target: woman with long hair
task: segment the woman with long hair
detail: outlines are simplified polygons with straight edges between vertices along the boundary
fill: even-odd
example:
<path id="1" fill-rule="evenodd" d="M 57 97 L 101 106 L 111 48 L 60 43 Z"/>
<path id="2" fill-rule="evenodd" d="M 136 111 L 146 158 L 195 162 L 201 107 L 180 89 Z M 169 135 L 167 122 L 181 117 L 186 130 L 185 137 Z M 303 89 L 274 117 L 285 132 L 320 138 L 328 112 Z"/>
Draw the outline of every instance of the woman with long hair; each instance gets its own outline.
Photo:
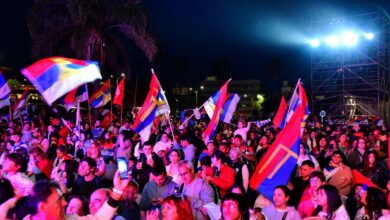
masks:
<path id="1" fill-rule="evenodd" d="M 180 151 L 177 149 L 171 149 L 168 153 L 168 158 L 169 163 L 166 167 L 167 175 L 171 176 L 173 181 L 178 184 L 182 183 L 181 182 L 178 168 L 178 164 L 180 160 Z"/>
<path id="2" fill-rule="evenodd" d="M 367 190 L 362 189 L 360 195 L 361 193 L 361 201 L 364 205 L 363 207 L 358 210 L 355 219 L 367 219 L 374 220 L 389 219 L 390 217 L 390 212 L 389 208 L 387 204 L 386 197 L 385 193 L 377 188 L 373 187 L 368 187 Z"/>
<path id="3" fill-rule="evenodd" d="M 385 188 L 387 179 L 386 171 L 384 169 L 378 162 L 378 160 L 377 155 L 375 151 L 369 151 L 365 153 L 363 157 L 363 161 L 358 167 L 359 172 L 369 179 L 378 186 L 382 188 Z"/>
<path id="4" fill-rule="evenodd" d="M 96 161 L 96 170 L 95 175 L 98 176 L 103 176 L 105 173 L 106 168 L 106 164 L 102 156 L 101 155 L 101 150 L 100 146 L 101 146 L 99 142 L 93 142 L 88 149 L 87 155 Z"/>
<path id="5" fill-rule="evenodd" d="M 320 219 L 333 220 L 348 220 L 350 219 L 348 214 L 343 204 L 342 203 L 341 198 L 337 189 L 337 188 L 331 185 L 324 185 L 320 187 L 319 187 L 318 191 L 317 200 L 318 205 L 316 209 L 313 211 L 312 216 L 316 216 L 322 218 Z"/>

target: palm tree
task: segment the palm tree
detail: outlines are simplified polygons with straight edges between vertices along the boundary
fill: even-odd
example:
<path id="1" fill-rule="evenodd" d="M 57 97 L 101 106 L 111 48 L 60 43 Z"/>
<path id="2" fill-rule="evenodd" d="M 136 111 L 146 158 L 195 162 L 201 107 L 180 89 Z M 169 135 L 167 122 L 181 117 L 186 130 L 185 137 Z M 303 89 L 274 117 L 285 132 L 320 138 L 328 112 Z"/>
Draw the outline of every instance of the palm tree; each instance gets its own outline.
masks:
<path id="1" fill-rule="evenodd" d="M 89 60 L 96 60 L 100 62 L 100 66 L 103 72 L 113 71 L 118 73 L 123 72 L 129 73 L 129 59 L 127 53 L 129 46 L 128 42 L 133 42 L 146 56 L 150 63 L 158 51 L 154 40 L 147 32 L 147 19 L 144 11 L 137 0 L 36 0 L 30 11 L 27 20 L 28 27 L 33 41 L 32 52 L 35 59 L 52 56 L 63 56 Z"/>

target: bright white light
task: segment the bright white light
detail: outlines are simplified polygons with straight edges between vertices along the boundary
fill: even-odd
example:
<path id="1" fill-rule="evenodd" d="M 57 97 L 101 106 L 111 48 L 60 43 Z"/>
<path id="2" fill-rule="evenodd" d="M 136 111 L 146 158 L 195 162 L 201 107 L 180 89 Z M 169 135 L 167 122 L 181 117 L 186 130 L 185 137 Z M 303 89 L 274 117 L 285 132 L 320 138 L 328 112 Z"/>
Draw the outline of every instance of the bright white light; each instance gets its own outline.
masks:
<path id="1" fill-rule="evenodd" d="M 318 47 L 320 44 L 320 40 L 316 39 L 311 39 L 313 40 L 309 40 L 309 44 L 313 47 Z"/>
<path id="2" fill-rule="evenodd" d="M 338 46 L 340 42 L 339 38 L 338 38 L 335 36 L 331 36 L 326 39 L 326 43 L 331 47 L 336 47 Z"/>
<path id="3" fill-rule="evenodd" d="M 346 46 L 351 47 L 355 46 L 358 42 L 358 36 L 355 34 L 351 32 L 344 32 L 342 36 L 343 42 Z"/>
<path id="4" fill-rule="evenodd" d="M 366 33 L 365 36 L 366 39 L 371 40 L 374 38 L 374 34 L 372 33 Z"/>

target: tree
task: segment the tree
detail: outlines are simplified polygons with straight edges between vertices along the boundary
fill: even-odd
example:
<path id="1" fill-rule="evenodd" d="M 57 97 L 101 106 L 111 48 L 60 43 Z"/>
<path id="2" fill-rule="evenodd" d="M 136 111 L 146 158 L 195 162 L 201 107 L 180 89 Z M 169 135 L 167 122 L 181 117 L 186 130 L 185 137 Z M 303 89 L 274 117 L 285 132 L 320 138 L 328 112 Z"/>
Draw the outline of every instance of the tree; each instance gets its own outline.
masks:
<path id="1" fill-rule="evenodd" d="M 122 72 L 129 73 L 130 66 L 127 51 L 129 47 L 127 43 L 130 39 L 144 53 L 150 62 L 152 61 L 157 52 L 157 48 L 154 40 L 147 32 L 147 18 L 144 11 L 137 0 L 36 0 L 30 11 L 27 20 L 28 27 L 33 41 L 32 52 L 34 57 L 38 59 L 45 57 L 56 56 L 63 56 L 89 60 L 95 60 L 99 61 L 102 72 L 114 72 L 118 73 Z"/>

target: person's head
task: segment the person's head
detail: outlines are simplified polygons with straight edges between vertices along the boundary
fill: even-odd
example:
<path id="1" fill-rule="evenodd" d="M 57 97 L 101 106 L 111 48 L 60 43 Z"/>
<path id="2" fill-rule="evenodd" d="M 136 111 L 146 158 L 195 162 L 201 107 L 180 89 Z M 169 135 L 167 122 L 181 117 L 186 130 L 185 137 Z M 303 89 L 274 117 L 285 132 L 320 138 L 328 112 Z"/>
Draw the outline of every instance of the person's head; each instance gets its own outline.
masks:
<path id="1" fill-rule="evenodd" d="M 319 143 L 320 147 L 324 147 L 322 148 L 326 147 L 327 143 L 327 139 L 324 137 L 322 137 L 319 141 Z"/>
<path id="2" fill-rule="evenodd" d="M 344 155 L 341 151 L 337 150 L 335 151 L 333 151 L 331 160 L 334 164 L 339 165 L 343 163 L 344 163 L 345 159 L 345 157 Z"/>
<path id="3" fill-rule="evenodd" d="M 212 166 L 214 166 L 218 167 L 226 162 L 226 155 L 223 153 L 219 151 L 215 151 L 212 155 L 211 159 L 212 161 Z"/>
<path id="4" fill-rule="evenodd" d="M 235 135 L 234 138 L 234 145 L 237 147 L 241 146 L 243 143 L 243 139 L 241 135 Z"/>
<path id="5" fill-rule="evenodd" d="M 218 147 L 219 151 L 220 151 L 224 153 L 226 155 L 230 154 L 229 153 L 229 148 L 227 143 L 223 143 L 219 144 L 219 149 Z"/>
<path id="6" fill-rule="evenodd" d="M 65 214 L 65 208 L 66 204 L 67 204 L 65 200 L 58 184 L 53 182 L 45 181 L 39 181 L 34 185 L 33 190 L 32 200 L 34 204 L 34 209 L 31 214 L 39 216 L 44 219 L 58 219 L 60 215 L 62 218 Z"/>
<path id="7" fill-rule="evenodd" d="M 175 164 L 177 164 L 179 162 L 180 158 L 180 151 L 176 149 L 171 149 L 173 150 L 170 150 L 168 157 L 169 158 L 169 162 Z"/>
<path id="8" fill-rule="evenodd" d="M 80 216 L 84 216 L 85 214 L 85 206 L 84 202 L 80 197 L 76 196 L 72 196 L 69 200 L 69 201 L 66 208 L 66 215 L 76 214 L 76 215 Z"/>
<path id="9" fill-rule="evenodd" d="M 308 151 L 307 144 L 306 146 L 304 142 L 301 142 L 300 145 L 300 149 L 299 153 L 302 155 L 307 155 L 307 149 Z"/>
<path id="10" fill-rule="evenodd" d="M 86 157 L 81 160 L 78 170 L 78 174 L 83 177 L 93 175 L 95 173 L 96 167 L 96 161 L 93 159 L 89 157 Z"/>
<path id="11" fill-rule="evenodd" d="M 153 181 L 155 182 L 157 186 L 163 186 L 166 179 L 166 170 L 164 166 L 160 167 L 161 166 L 155 166 L 152 170 Z"/>
<path id="12" fill-rule="evenodd" d="M 95 159 L 99 158 L 101 153 L 100 144 L 99 142 L 93 142 L 88 149 L 89 155 L 91 158 Z"/>
<path id="13" fill-rule="evenodd" d="M 322 207 L 322 210 L 326 212 L 328 216 L 327 220 L 328 219 L 332 219 L 333 214 L 342 204 L 341 198 L 337 189 L 337 188 L 332 185 L 326 184 L 319 187 L 318 191 L 317 200 L 318 205 Z"/>
<path id="14" fill-rule="evenodd" d="M 161 137 L 161 141 L 164 143 L 167 143 L 169 140 L 168 134 L 167 133 L 163 133 Z"/>
<path id="15" fill-rule="evenodd" d="M 216 143 L 215 143 L 211 141 L 207 143 L 207 148 L 208 152 L 214 152 L 215 151 L 217 147 L 216 148 Z"/>
<path id="16" fill-rule="evenodd" d="M 31 151 L 32 152 L 30 152 L 37 161 L 40 161 L 46 158 L 46 155 L 42 149 L 43 148 L 38 147 L 34 147 Z"/>
<path id="17" fill-rule="evenodd" d="M 34 129 L 32 134 L 34 138 L 39 138 L 43 137 L 43 132 L 41 128 L 36 128 Z"/>
<path id="18" fill-rule="evenodd" d="M 314 161 L 308 160 L 304 160 L 306 161 L 303 161 L 300 168 L 300 172 L 302 179 L 308 179 L 310 175 L 314 170 L 315 166 L 313 162 Z"/>
<path id="19" fill-rule="evenodd" d="M 246 204 L 244 196 L 242 195 L 231 193 L 227 193 L 224 197 L 221 202 L 221 208 L 222 216 L 224 220 L 236 220 L 245 219 L 249 217 L 249 213 L 248 208 Z"/>
<path id="20" fill-rule="evenodd" d="M 229 155 L 230 159 L 234 162 L 241 161 L 242 159 L 242 152 L 237 148 L 232 148 L 229 153 Z"/>
<path id="21" fill-rule="evenodd" d="M 101 126 L 101 121 L 100 120 L 96 120 L 95 125 L 96 129 L 97 128 Z"/>
<path id="22" fill-rule="evenodd" d="M 178 197 L 174 195 L 173 195 L 166 197 L 162 202 L 162 210 L 161 208 L 162 214 L 162 219 L 179 220 L 188 220 L 186 219 L 193 220 L 194 218 L 192 212 L 191 205 L 190 201 L 184 196 L 182 197 Z"/>
<path id="23" fill-rule="evenodd" d="M 123 199 L 127 201 L 135 202 L 138 196 L 139 186 L 135 181 L 129 181 L 129 182 L 125 190 L 124 191 L 123 195 Z"/>
<path id="24" fill-rule="evenodd" d="M 366 140 L 363 138 L 359 138 L 358 141 L 358 146 L 357 144 L 358 149 L 365 150 L 366 148 Z"/>
<path id="25" fill-rule="evenodd" d="M 17 131 L 15 131 L 12 136 L 11 139 L 12 140 L 16 143 L 17 143 L 21 142 L 21 138 L 22 136 L 21 132 Z"/>
<path id="26" fill-rule="evenodd" d="M 239 129 L 240 129 L 244 127 L 244 121 L 240 120 L 237 125 Z"/>
<path id="27" fill-rule="evenodd" d="M 8 151 L 10 151 L 14 145 L 16 143 L 12 140 L 8 140 L 6 143 L 6 147 Z"/>
<path id="28" fill-rule="evenodd" d="M 264 135 L 260 138 L 260 142 L 259 143 L 261 146 L 268 145 L 268 141 L 269 143 L 268 138 L 266 135 Z"/>
<path id="29" fill-rule="evenodd" d="M 290 191 L 287 186 L 283 185 L 279 185 L 274 188 L 273 201 L 275 205 L 276 208 L 280 208 L 284 209 L 287 207 L 287 203 L 290 197 Z"/>
<path id="30" fill-rule="evenodd" d="M 96 214 L 97 212 L 103 205 L 108 199 L 110 195 L 110 190 L 102 188 L 100 189 L 98 189 L 93 192 L 90 197 L 89 210 L 92 215 Z"/>
<path id="31" fill-rule="evenodd" d="M 180 161 L 178 165 L 179 174 L 181 177 L 184 184 L 188 184 L 191 183 L 194 178 L 195 178 L 194 173 L 194 168 L 191 162 L 190 161 L 182 160 L 184 161 Z"/>
<path id="32" fill-rule="evenodd" d="M 188 136 L 182 135 L 180 138 L 180 143 L 182 147 L 186 147 L 190 144 L 190 140 Z"/>
<path id="33" fill-rule="evenodd" d="M 365 153 L 363 158 L 363 162 L 364 166 L 368 167 L 371 166 L 375 165 L 377 160 L 377 155 L 375 151 L 370 151 L 366 153 Z"/>
<path id="34" fill-rule="evenodd" d="M 368 219 L 374 219 L 373 214 L 378 217 L 382 216 L 382 210 L 387 209 L 389 208 L 387 202 L 386 196 L 385 193 L 377 188 L 373 187 L 368 187 L 366 192 L 361 193 L 361 199 L 362 203 L 366 206 L 367 212 L 370 218 Z"/>
<path id="35" fill-rule="evenodd" d="M 346 142 L 347 140 L 347 135 L 343 133 L 343 135 L 342 133 L 339 137 L 339 142 L 342 143 Z"/>
<path id="36" fill-rule="evenodd" d="M 142 147 L 143 152 L 145 155 L 149 155 L 152 154 L 153 150 L 153 145 L 150 141 L 146 141 L 143 145 L 143 149 Z"/>
<path id="37" fill-rule="evenodd" d="M 315 171 L 310 174 L 310 186 L 312 190 L 317 192 L 320 186 L 324 185 L 326 180 L 324 173 L 320 171 Z"/>
<path id="38" fill-rule="evenodd" d="M 63 157 L 67 154 L 67 150 L 65 145 L 60 145 L 57 147 L 56 154 L 59 159 L 65 158 Z"/>
<path id="39" fill-rule="evenodd" d="M 15 196 L 13 187 L 11 183 L 8 179 L 4 178 L 0 178 L 0 204 L 2 204 L 9 199 Z"/>
<path id="40" fill-rule="evenodd" d="M 19 171 L 23 166 L 24 162 L 24 158 L 20 154 L 14 153 L 10 153 L 12 154 L 8 154 L 2 165 L 3 165 L 3 171 L 5 171 L 7 173 L 15 173 Z"/>

